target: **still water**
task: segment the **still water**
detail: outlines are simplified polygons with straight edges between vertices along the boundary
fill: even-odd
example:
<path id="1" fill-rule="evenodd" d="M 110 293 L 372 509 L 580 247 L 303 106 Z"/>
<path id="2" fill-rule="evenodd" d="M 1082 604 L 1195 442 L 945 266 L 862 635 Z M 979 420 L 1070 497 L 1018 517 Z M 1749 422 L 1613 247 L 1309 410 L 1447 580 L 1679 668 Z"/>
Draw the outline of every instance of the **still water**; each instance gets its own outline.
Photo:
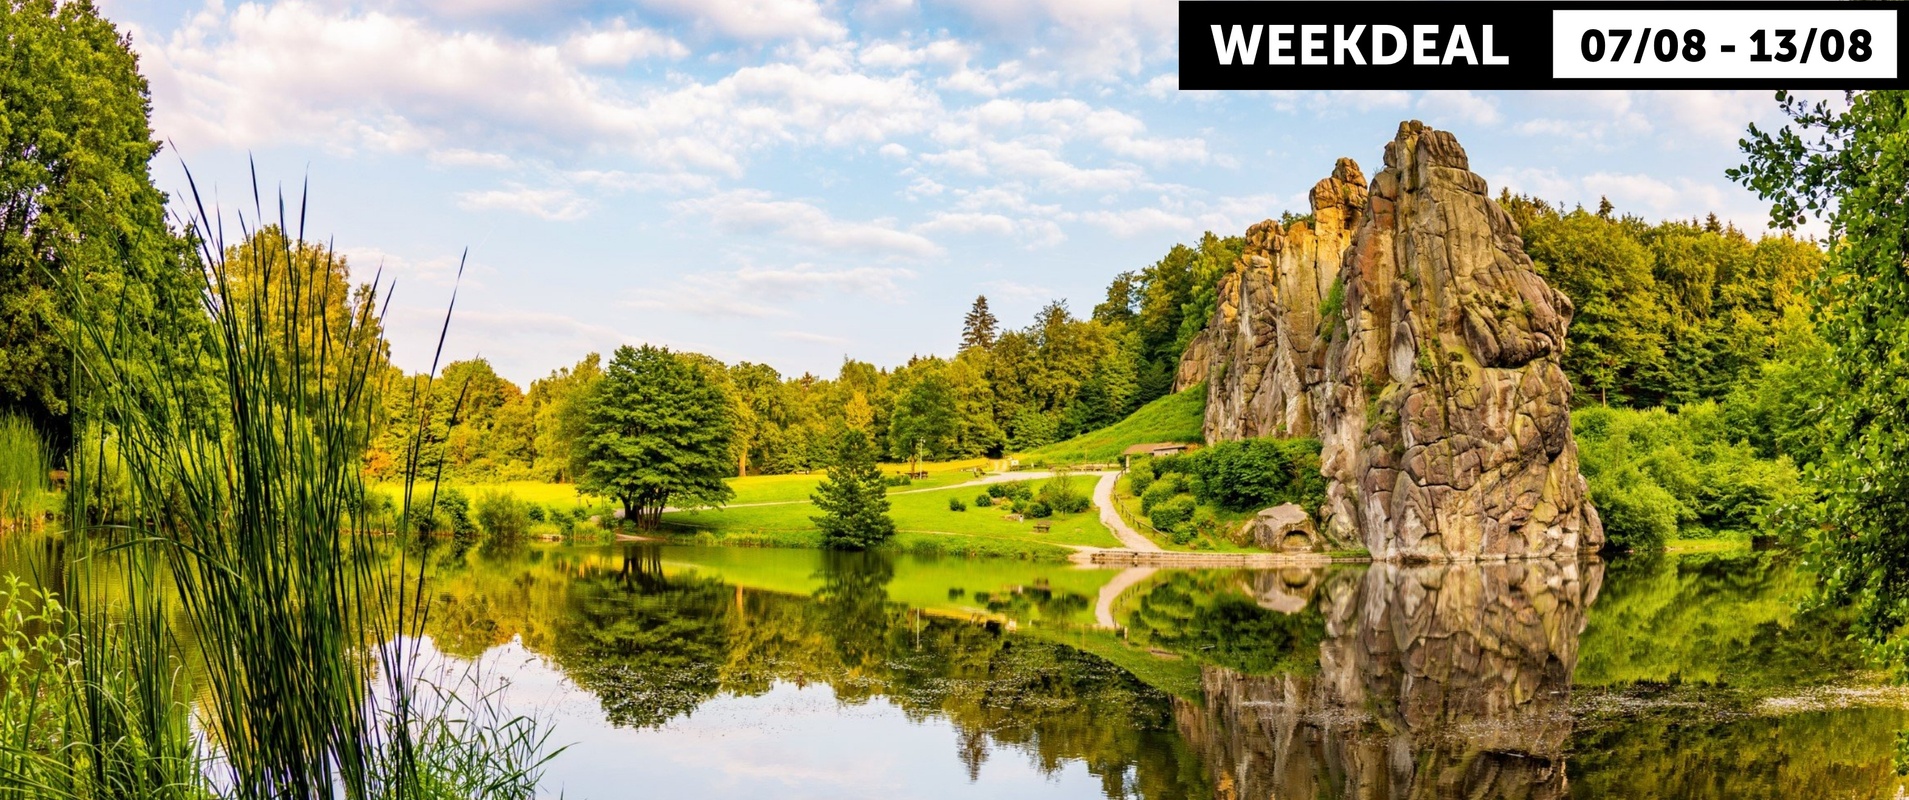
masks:
<path id="1" fill-rule="evenodd" d="M 1601 562 L 1402 567 L 1387 565 L 1278 570 L 1104 570 L 1014 561 L 637 545 L 535 546 L 504 552 L 439 550 L 428 629 L 434 649 L 504 680 L 508 708 L 543 718 L 564 750 L 548 767 L 548 797 L 893 798 L 1895 798 L 1904 785 L 1891 766 L 1897 730 L 1909 728 L 1909 694 L 1867 671 L 1838 608 L 1806 608 L 1809 580 L 1788 555 L 1768 552 L 1668 555 Z"/>
<path id="2" fill-rule="evenodd" d="M 1784 554 L 1663 555 L 1608 563 L 1350 567 L 1279 571 L 1097 570 L 1016 562 L 633 545 L 466 554 L 441 571 L 432 628 L 437 647 L 512 676 L 512 704 L 544 714 L 568 749 L 551 764 L 549 786 L 568 797 L 1517 798 L 1890 798 L 1900 789 L 1891 760 L 1896 730 L 1909 727 L 1909 697 L 1866 673 L 1837 609 L 1800 610 L 1809 583 Z"/>

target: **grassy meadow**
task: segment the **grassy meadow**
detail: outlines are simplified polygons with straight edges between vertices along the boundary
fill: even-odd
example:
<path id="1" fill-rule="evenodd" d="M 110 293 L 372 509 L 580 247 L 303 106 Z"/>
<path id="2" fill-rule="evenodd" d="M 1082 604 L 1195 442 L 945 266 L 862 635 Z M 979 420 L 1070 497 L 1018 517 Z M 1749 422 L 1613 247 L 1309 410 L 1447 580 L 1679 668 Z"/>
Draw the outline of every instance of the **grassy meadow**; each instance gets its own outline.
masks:
<path id="1" fill-rule="evenodd" d="M 1126 448 L 1136 444 L 1163 442 L 1199 443 L 1203 441 L 1203 426 L 1206 386 L 1202 383 L 1175 394 L 1164 396 L 1145 405 L 1118 423 L 1065 440 L 1018 454 L 1023 465 L 1058 465 L 1117 462 Z"/>

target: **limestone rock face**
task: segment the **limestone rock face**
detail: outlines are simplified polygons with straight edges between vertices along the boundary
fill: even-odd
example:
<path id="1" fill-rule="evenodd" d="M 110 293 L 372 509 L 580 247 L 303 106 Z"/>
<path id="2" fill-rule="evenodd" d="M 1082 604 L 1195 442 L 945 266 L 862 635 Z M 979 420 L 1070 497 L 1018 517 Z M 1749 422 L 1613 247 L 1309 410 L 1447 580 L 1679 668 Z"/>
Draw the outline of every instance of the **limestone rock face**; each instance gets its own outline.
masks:
<path id="1" fill-rule="evenodd" d="M 1287 503 L 1260 511 L 1246 526 L 1247 538 L 1263 549 L 1278 552 L 1310 552 L 1320 549 L 1320 540 L 1314 523 L 1309 513 L 1297 504 Z"/>
<path id="2" fill-rule="evenodd" d="M 1326 354 L 1327 394 L 1321 405 L 1322 470 L 1329 479 L 1327 512 L 1336 535 L 1364 542 L 1376 558 L 1445 559 L 1566 556 L 1602 545 L 1603 531 L 1581 476 L 1569 418 L 1570 389 L 1560 363 L 1573 305 L 1534 273 L 1514 221 L 1490 197 L 1483 179 L 1469 171 L 1468 156 L 1451 134 L 1410 121 L 1385 150 L 1385 168 L 1372 181 L 1368 207 L 1343 261 L 1343 332 L 1333 335 Z"/>
<path id="3" fill-rule="evenodd" d="M 1321 336 L 1321 307 L 1331 293 L 1353 230 L 1366 204 L 1365 178 L 1352 159 L 1339 159 L 1331 177 L 1319 182 L 1311 192 L 1312 223 L 1297 222 L 1285 228 L 1270 220 L 1249 227 L 1241 257 L 1219 285 L 1216 316 L 1183 357 L 1175 389 L 1181 390 L 1202 380 L 1208 381 L 1204 432 L 1209 442 L 1270 435 L 1315 436 L 1316 407 L 1325 376 L 1325 343 Z"/>
<path id="4" fill-rule="evenodd" d="M 1408 121 L 1385 151 L 1385 168 L 1366 185 L 1358 166 L 1346 158 L 1312 192 L 1313 223 L 1281 227 L 1269 221 L 1251 227 L 1239 264 L 1220 283 L 1215 316 L 1181 361 L 1179 388 L 1208 380 L 1204 433 L 1209 442 L 1274 435 L 1319 437 L 1329 500 L 1321 515 L 1325 539 L 1363 544 L 1379 559 L 1455 560 L 1568 556 L 1601 546 L 1604 534 L 1580 473 L 1569 418 L 1570 389 L 1560 363 L 1573 305 L 1535 274 L 1514 221 L 1494 202 L 1453 135 Z"/>

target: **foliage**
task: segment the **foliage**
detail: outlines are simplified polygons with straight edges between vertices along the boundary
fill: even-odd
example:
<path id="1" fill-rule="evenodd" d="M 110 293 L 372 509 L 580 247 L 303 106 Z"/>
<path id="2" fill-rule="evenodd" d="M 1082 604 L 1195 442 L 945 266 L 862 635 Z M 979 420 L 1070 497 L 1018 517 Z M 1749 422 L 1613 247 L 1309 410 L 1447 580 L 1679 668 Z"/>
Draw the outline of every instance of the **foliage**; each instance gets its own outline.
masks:
<path id="1" fill-rule="evenodd" d="M 22 416 L 0 413 L 0 528 L 22 523 L 39 514 L 45 505 L 49 489 L 47 482 L 49 460 L 44 442 L 31 423 Z"/>
<path id="2" fill-rule="evenodd" d="M 948 507 L 950 511 L 957 512 L 963 512 L 967 510 L 967 503 L 958 497 L 950 497 L 948 501 Z"/>
<path id="3" fill-rule="evenodd" d="M 990 507 L 993 503 L 994 499 L 992 495 L 986 493 L 982 493 L 975 498 L 974 505 L 980 508 Z"/>
<path id="4" fill-rule="evenodd" d="M 1503 194 L 1499 201 L 1520 225 L 1525 247 L 1540 275 L 1572 301 L 1574 309 L 1563 365 L 1581 401 L 1642 407 L 1719 398 L 1752 376 L 1778 347 L 1785 318 L 1807 307 L 1805 287 L 1820 267 L 1824 256 L 1817 244 L 1778 234 L 1753 240 L 1733 227 L 1695 220 L 1668 220 L 1652 225 L 1635 216 L 1559 209 L 1542 200 Z"/>
<path id="5" fill-rule="evenodd" d="M 91 3 L 14 0 L 0 4 L 0 409 L 23 413 L 46 433 L 56 436 L 52 449 L 56 458 L 68 448 L 63 422 L 75 406 L 67 377 L 77 330 L 64 291 L 69 282 L 85 282 L 101 306 L 116 309 L 115 346 L 135 359 L 164 359 L 171 350 L 207 333 L 196 301 L 186 245 L 166 226 L 165 197 L 153 187 L 148 165 L 159 149 L 148 124 L 148 89 L 129 42 Z M 213 387 L 200 379 L 186 388 L 201 398 Z"/>
<path id="6" fill-rule="evenodd" d="M 1154 504 L 1148 514 L 1149 522 L 1157 529 L 1163 531 L 1172 531 L 1192 518 L 1197 504 L 1191 496 L 1183 494 L 1176 494 Z"/>
<path id="7" fill-rule="evenodd" d="M 728 399 L 703 368 L 688 358 L 654 346 L 633 347 L 620 346 L 589 397 L 584 441 L 585 468 L 578 485 L 584 491 L 618 499 L 625 509 L 625 519 L 644 529 L 653 529 L 671 500 L 684 505 L 720 505 L 734 493 L 723 479 L 731 473 L 732 419 Z"/>
<path id="8" fill-rule="evenodd" d="M 1899 635 L 1909 617 L 1909 212 L 1909 91 L 1850 92 L 1840 110 L 1823 101 L 1814 105 L 1780 92 L 1776 95 L 1791 123 L 1772 133 L 1752 126 L 1742 145 L 1748 162 L 1730 175 L 1772 202 L 1772 222 L 1785 227 L 1826 215 L 1829 225 L 1829 258 L 1813 285 L 1819 330 L 1828 350 L 1824 382 L 1832 390 L 1818 400 L 1822 456 L 1811 465 L 1810 480 L 1821 491 L 1822 503 L 1813 510 L 1813 549 L 1824 561 L 1826 583 L 1835 597 L 1860 608 L 1861 630 L 1902 674 L 1909 671 L 1909 641 Z"/>
<path id="9" fill-rule="evenodd" d="M 1078 485 L 1078 479 L 1070 473 L 1060 472 L 1044 483 L 1036 494 L 1038 501 L 1056 513 L 1074 514 L 1085 512 L 1091 505 L 1091 498 Z"/>
<path id="10" fill-rule="evenodd" d="M 1029 450 L 1019 456 L 1028 463 L 1056 464 L 1111 463 L 1119 460 L 1126 448 L 1136 444 L 1166 442 L 1201 442 L 1206 394 L 1205 383 L 1154 400 L 1116 423 L 1080 435 L 1068 440 Z"/>
<path id="11" fill-rule="evenodd" d="M 1763 459 L 1728 422 L 1728 416 L 1716 402 L 1706 401 L 1685 406 L 1675 412 L 1662 409 L 1636 410 L 1600 407 L 1581 408 L 1572 416 L 1582 470 L 1589 483 L 1591 496 L 1603 520 L 1610 548 L 1651 551 L 1671 539 L 1747 535 L 1766 529 L 1768 516 L 1781 507 L 1802 500 L 1806 493 L 1797 470 L 1789 458 Z"/>
<path id="12" fill-rule="evenodd" d="M 985 296 L 978 296 L 964 319 L 960 349 L 965 350 L 977 348 L 985 349 L 992 346 L 998 332 L 998 320 L 989 308 L 988 302 Z"/>
<path id="13" fill-rule="evenodd" d="M 860 550 L 883 544 L 893 537 L 896 523 L 888 516 L 889 504 L 873 450 L 866 436 L 859 431 L 849 430 L 842 433 L 834 463 L 830 466 L 828 478 L 817 487 L 811 501 L 823 515 L 810 519 L 822 533 L 824 547 L 832 549 Z"/>
<path id="14" fill-rule="evenodd" d="M 1252 511 L 1284 503 L 1295 503 L 1309 510 L 1318 509 L 1324 503 L 1325 483 L 1319 467 L 1320 441 L 1312 439 L 1259 438 L 1224 442 L 1193 452 L 1154 461 L 1151 466 L 1155 472 L 1184 473 L 1189 476 L 1188 487 L 1199 502 L 1234 511 Z"/>
<path id="15" fill-rule="evenodd" d="M 479 495 L 474 508 L 475 521 L 485 534 L 487 542 L 501 544 L 520 542 L 525 537 L 532 519 L 532 507 L 508 493 L 488 491 Z M 542 516 L 539 508 L 537 516 Z"/>

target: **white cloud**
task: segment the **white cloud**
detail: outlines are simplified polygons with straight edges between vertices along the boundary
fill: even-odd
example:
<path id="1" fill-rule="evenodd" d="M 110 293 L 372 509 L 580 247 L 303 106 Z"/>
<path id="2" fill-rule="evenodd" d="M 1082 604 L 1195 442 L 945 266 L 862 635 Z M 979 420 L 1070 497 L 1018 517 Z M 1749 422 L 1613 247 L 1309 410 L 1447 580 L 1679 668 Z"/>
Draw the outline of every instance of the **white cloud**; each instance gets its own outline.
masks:
<path id="1" fill-rule="evenodd" d="M 1497 97 L 1482 96 L 1467 90 L 1427 91 L 1419 97 L 1416 105 L 1418 111 L 1426 115 L 1428 119 L 1445 126 L 1461 124 L 1480 127 L 1493 127 L 1503 120 Z"/>
<path id="2" fill-rule="evenodd" d="M 689 50 L 674 38 L 650 29 L 629 27 L 620 18 L 607 28 L 592 30 L 574 35 L 564 44 L 565 53 L 578 63 L 595 66 L 622 66 L 636 60 L 660 57 L 678 60 L 689 55 Z"/>
<path id="3" fill-rule="evenodd" d="M 845 37 L 848 31 L 841 23 L 828 17 L 822 5 L 812 0 L 640 0 L 641 5 L 676 16 L 729 37 L 748 40 L 805 39 L 832 41 Z"/>
<path id="4" fill-rule="evenodd" d="M 805 202 L 775 199 L 767 193 L 753 190 L 737 190 L 679 203 L 675 206 L 682 214 L 706 219 L 722 232 L 772 238 L 780 241 L 802 243 L 833 252 L 853 252 L 885 256 L 921 258 L 940 255 L 943 251 L 940 246 L 923 236 L 897 228 L 891 219 L 862 222 L 838 220 L 820 208 Z"/>
<path id="5" fill-rule="evenodd" d="M 1078 218 L 1083 222 L 1107 229 L 1116 236 L 1127 237 L 1155 230 L 1193 232 L 1196 223 L 1191 218 L 1158 208 L 1137 208 L 1118 211 L 1096 211 L 1079 214 Z"/>
<path id="6" fill-rule="evenodd" d="M 745 266 L 736 270 L 685 275 L 667 286 L 640 290 L 624 304 L 634 308 L 711 317 L 765 318 L 794 316 L 790 303 L 823 294 L 859 295 L 887 302 L 898 302 L 906 293 L 901 283 L 916 275 L 907 269 L 868 267 L 829 269 L 806 263 L 788 267 Z"/>
<path id="7" fill-rule="evenodd" d="M 552 45 L 482 32 L 441 30 L 422 20 L 380 12 L 352 13 L 289 0 L 274 5 L 210 6 L 164 40 L 138 42 L 154 88 L 156 130 L 169 139 L 240 147 L 316 143 L 338 150 L 485 152 L 531 149 L 622 152 L 659 166 L 738 174 L 752 151 L 779 144 L 875 142 L 926 129 L 940 110 L 938 97 L 910 75 L 878 76 L 856 72 L 849 50 L 837 46 L 799 50 L 783 60 L 741 68 L 706 83 L 681 79 L 645 90 L 587 74 L 586 69 L 647 54 L 674 55 L 682 46 L 658 33 L 614 25 Z M 731 3 L 710 13 L 720 16 L 748 6 Z M 764 2 L 765 13 L 788 4 Z"/>
<path id="8" fill-rule="evenodd" d="M 501 189 L 465 192 L 458 195 L 458 207 L 471 211 L 497 210 L 517 212 L 553 221 L 567 221 L 579 219 L 588 214 L 591 203 L 565 188 L 543 188 L 513 187 L 508 189 Z"/>

